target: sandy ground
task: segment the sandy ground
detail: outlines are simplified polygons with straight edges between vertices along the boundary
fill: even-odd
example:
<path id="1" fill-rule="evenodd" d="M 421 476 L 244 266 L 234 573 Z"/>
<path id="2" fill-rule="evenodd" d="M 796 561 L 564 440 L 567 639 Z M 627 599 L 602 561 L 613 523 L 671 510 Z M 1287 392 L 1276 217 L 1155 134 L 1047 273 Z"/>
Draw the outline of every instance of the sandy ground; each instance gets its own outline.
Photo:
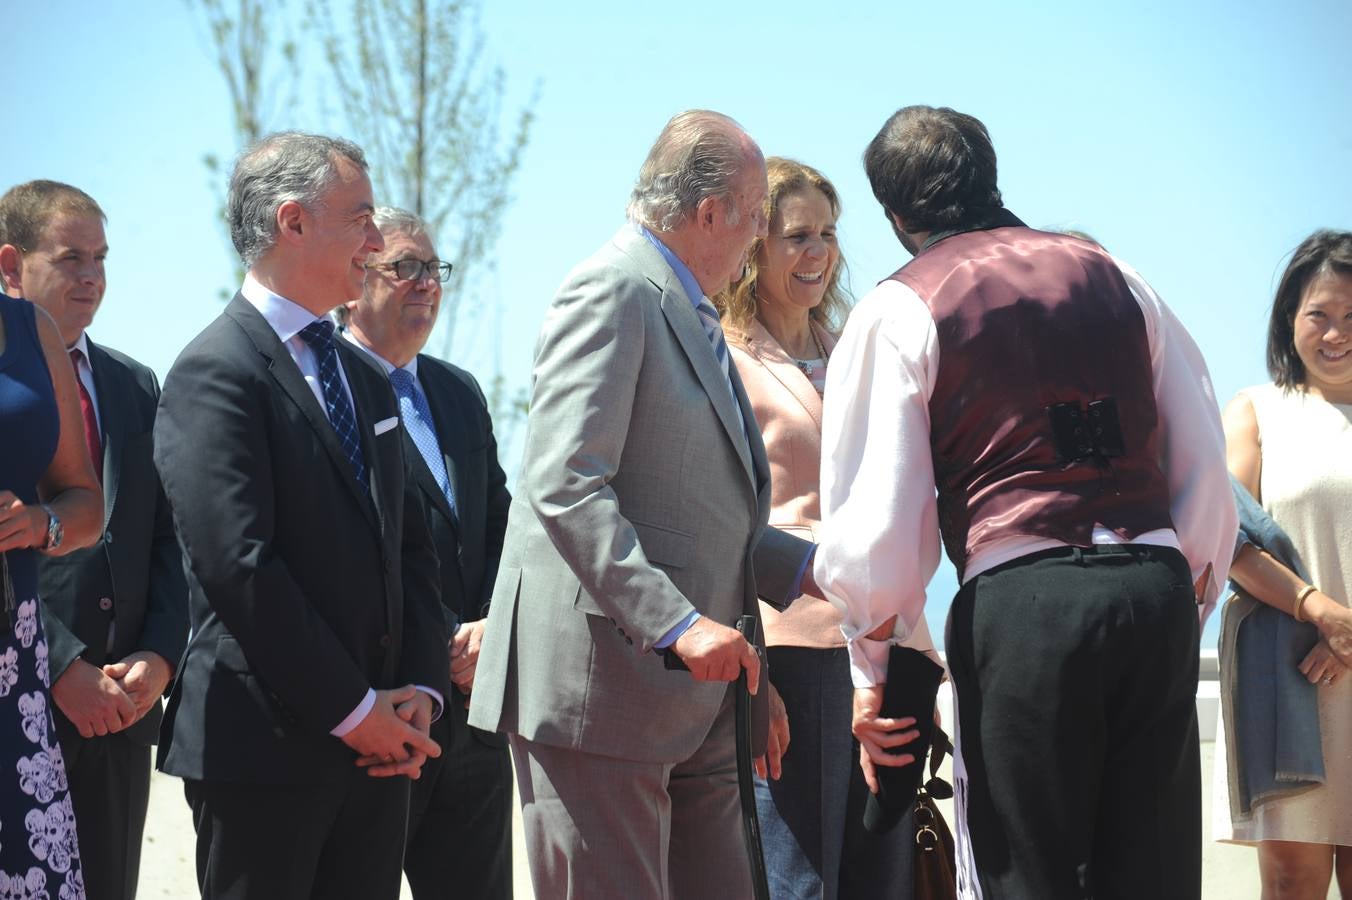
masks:
<path id="1" fill-rule="evenodd" d="M 178 779 L 156 773 L 152 780 L 149 815 L 143 853 L 140 896 L 149 900 L 164 898 L 183 900 L 197 897 L 193 865 L 193 828 Z M 1203 807 L 1209 814 L 1204 818 L 1205 836 L 1203 868 L 1204 886 L 1203 895 L 1206 900 L 1259 900 L 1257 866 L 1254 851 L 1248 848 L 1216 843 L 1210 840 L 1209 821 L 1211 777 L 1214 743 L 1202 743 Z M 516 897 L 532 897 L 518 817 L 514 850 Z M 1336 889 L 1330 891 L 1330 898 L 1337 898 Z M 403 898 L 412 898 L 405 887 Z M 951 808 L 945 811 L 951 823 Z"/>

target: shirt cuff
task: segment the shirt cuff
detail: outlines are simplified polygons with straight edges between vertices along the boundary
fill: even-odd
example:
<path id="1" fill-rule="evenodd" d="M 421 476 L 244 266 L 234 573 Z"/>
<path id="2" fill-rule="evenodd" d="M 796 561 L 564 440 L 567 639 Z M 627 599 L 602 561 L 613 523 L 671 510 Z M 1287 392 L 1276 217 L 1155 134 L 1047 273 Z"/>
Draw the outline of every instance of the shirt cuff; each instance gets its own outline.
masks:
<path id="1" fill-rule="evenodd" d="M 374 706 L 376 699 L 376 690 L 368 688 L 367 693 L 357 707 L 329 733 L 333 736 L 342 738 L 360 724 L 370 712 Z"/>
<path id="2" fill-rule="evenodd" d="M 699 611 L 691 611 L 684 619 L 671 629 L 654 645 L 654 649 L 661 650 L 668 650 L 682 634 L 690 628 L 700 616 Z"/>
<path id="3" fill-rule="evenodd" d="M 441 693 L 427 686 L 414 684 L 416 689 L 427 694 L 434 700 L 435 706 L 431 717 L 430 722 L 436 722 L 441 716 L 445 707 L 444 697 Z"/>
<path id="4" fill-rule="evenodd" d="M 856 688 L 875 686 L 887 682 L 887 667 L 891 641 L 870 639 L 861 636 L 848 645 L 852 682 Z"/>

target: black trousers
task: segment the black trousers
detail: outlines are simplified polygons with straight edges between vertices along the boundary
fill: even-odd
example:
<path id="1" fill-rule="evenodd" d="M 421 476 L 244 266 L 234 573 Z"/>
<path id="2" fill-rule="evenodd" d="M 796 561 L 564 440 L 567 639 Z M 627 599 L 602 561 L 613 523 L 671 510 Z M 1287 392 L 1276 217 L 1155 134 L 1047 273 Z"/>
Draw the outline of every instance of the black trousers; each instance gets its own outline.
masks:
<path id="1" fill-rule="evenodd" d="M 409 778 L 373 778 L 354 765 L 351 775 L 337 782 L 300 785 L 239 784 L 184 779 L 185 795 L 192 810 L 197 835 L 196 866 L 202 900 L 398 900 L 401 885 L 400 868 L 407 819 Z"/>
<path id="2" fill-rule="evenodd" d="M 1195 698 L 1198 676 L 1198 620 L 1189 569 L 1180 552 L 1169 548 L 1130 545 L 1058 549 L 1029 555 L 975 577 L 960 590 L 951 609 L 945 649 L 958 700 L 958 737 L 965 776 L 955 786 L 969 838 L 983 900 L 1114 900 L 1198 900 L 1201 888 L 1201 784 Z"/>
<path id="3" fill-rule="evenodd" d="M 509 751 L 501 738 L 494 736 L 487 741 L 468 726 L 463 696 L 454 690 L 442 718 L 432 725 L 431 735 L 443 747 L 442 757 L 427 760 L 420 779 L 412 783 L 404 870 L 415 900 L 510 900 L 513 893 L 511 834 L 513 772 Z"/>
<path id="4" fill-rule="evenodd" d="M 85 889 L 90 900 L 131 900 L 136 896 L 143 835 L 147 812 L 151 766 L 150 747 L 119 733 L 85 739 L 58 709 L 53 709 L 56 730 L 65 764 L 79 843 Z"/>

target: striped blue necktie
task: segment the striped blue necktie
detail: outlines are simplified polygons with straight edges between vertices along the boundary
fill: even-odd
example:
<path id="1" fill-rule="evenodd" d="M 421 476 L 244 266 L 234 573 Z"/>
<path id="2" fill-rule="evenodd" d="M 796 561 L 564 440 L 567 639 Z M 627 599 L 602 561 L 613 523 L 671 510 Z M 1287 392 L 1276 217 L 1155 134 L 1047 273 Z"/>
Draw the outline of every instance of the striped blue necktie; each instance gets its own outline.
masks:
<path id="1" fill-rule="evenodd" d="M 724 375 L 740 425 L 745 433 L 747 426 L 746 419 L 738 402 L 736 392 L 733 388 L 730 373 L 729 352 L 717 311 L 706 297 L 702 297 L 695 308 L 707 336 L 713 347 L 715 355 Z"/>
<path id="2" fill-rule="evenodd" d="M 729 374 L 729 352 L 727 347 L 717 311 L 706 297 L 702 297 L 695 307 L 707 336 L 713 346 L 716 356 L 731 390 L 731 382 Z"/>
<path id="3" fill-rule="evenodd" d="M 371 495 L 354 410 L 343 386 L 338 365 L 337 351 L 334 345 L 334 325 L 329 319 L 318 319 L 305 327 L 298 334 L 311 348 L 317 357 L 321 386 L 328 418 L 350 463 L 357 482 L 365 496 Z"/>
<path id="4" fill-rule="evenodd" d="M 399 402 L 401 415 L 405 427 L 451 507 L 453 512 L 456 508 L 454 493 L 450 482 L 427 400 L 415 382 L 412 373 L 402 368 L 395 368 L 389 377 Z"/>

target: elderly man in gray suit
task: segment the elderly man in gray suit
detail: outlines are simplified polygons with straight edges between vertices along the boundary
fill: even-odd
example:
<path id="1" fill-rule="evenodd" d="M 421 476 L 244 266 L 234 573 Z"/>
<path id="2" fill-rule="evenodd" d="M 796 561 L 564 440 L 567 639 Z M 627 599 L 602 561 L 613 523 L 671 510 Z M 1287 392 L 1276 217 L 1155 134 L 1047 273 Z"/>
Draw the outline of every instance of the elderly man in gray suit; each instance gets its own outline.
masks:
<path id="1" fill-rule="evenodd" d="M 756 424 L 708 298 L 742 272 L 751 240 L 765 233 L 766 170 L 762 153 L 735 122 L 715 112 L 689 110 L 669 121 L 646 158 L 629 204 L 630 223 L 566 278 L 545 319 L 537 349 L 525 457 L 480 657 L 469 721 L 511 735 L 535 893 L 555 899 L 749 897 L 752 885 L 739 819 L 731 682 L 745 669 L 757 702 L 767 701 L 758 654 L 732 625 L 741 615 L 757 613 L 756 595 L 781 604 L 798 595 L 812 545 L 768 528 L 769 468 Z M 664 667 L 663 652 L 677 655 L 691 673 Z"/>

